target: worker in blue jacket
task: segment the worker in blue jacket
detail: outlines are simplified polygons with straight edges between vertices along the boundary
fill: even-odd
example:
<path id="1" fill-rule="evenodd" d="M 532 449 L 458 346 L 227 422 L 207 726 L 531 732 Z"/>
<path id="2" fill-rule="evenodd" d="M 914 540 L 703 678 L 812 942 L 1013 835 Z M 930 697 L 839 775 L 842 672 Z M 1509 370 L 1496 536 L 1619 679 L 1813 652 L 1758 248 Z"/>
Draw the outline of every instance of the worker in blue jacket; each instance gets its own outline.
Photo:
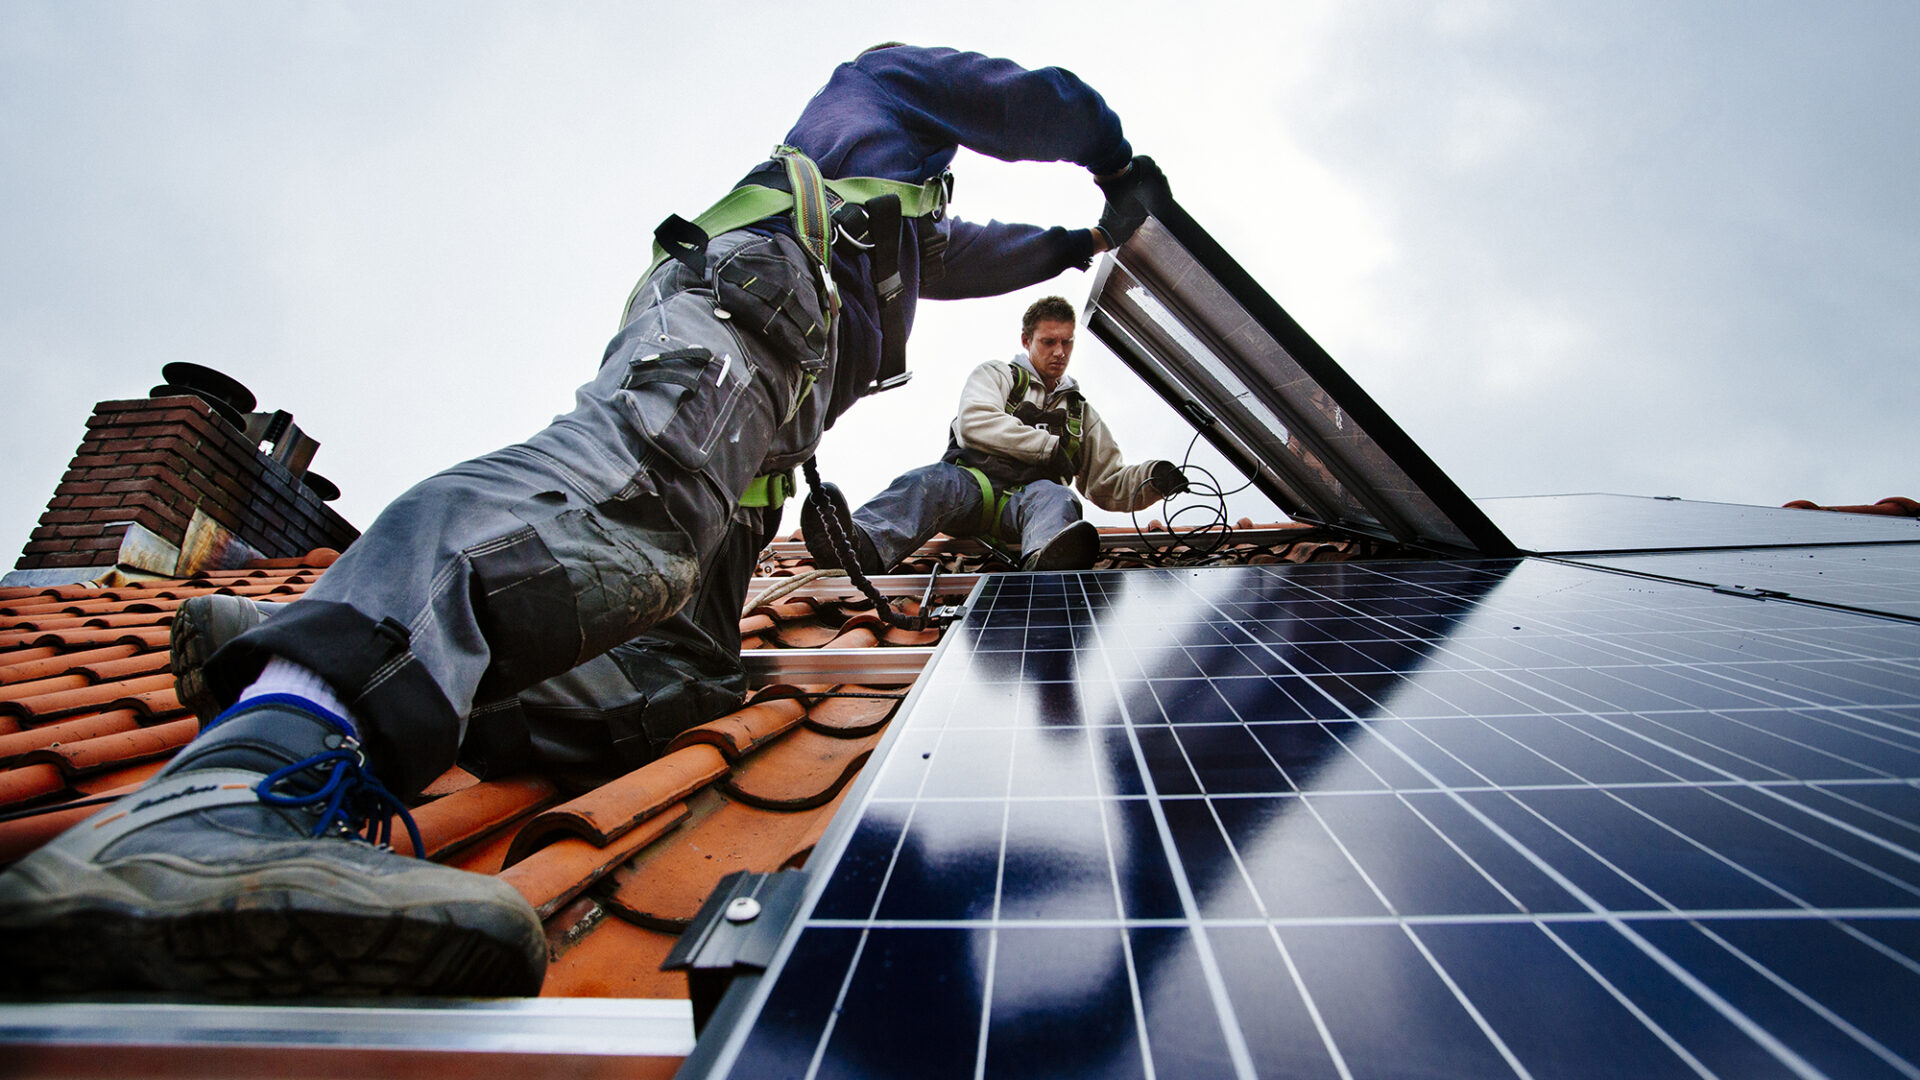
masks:
<path id="1" fill-rule="evenodd" d="M 205 667 L 208 688 L 229 708 L 140 792 L 62 835 L 0 876 L 0 974 L 25 988 L 150 986 L 208 993 L 536 993 L 543 978 L 547 943 L 533 909 L 503 881 L 397 855 L 379 845 L 406 800 L 453 763 L 476 701 L 495 701 L 575 668 L 675 616 L 699 588 L 722 588 L 738 612 L 752 567 L 739 531 L 763 528 L 784 472 L 810 456 L 824 428 L 861 397 L 899 381 L 916 299 L 990 296 L 1042 281 L 1125 239 L 1142 218 L 1130 189 L 1158 177 L 1149 159 L 1134 158 L 1115 113 L 1075 75 L 947 49 L 885 45 L 837 67 L 773 155 L 704 215 L 668 219 L 595 378 L 577 391 L 575 408 L 526 441 L 448 469 L 402 494 L 301 600 L 223 647 Z M 1007 160 L 1070 161 L 1089 168 L 1108 195 L 1108 211 L 1092 230 L 967 223 L 946 215 L 947 167 L 959 145 Z"/>

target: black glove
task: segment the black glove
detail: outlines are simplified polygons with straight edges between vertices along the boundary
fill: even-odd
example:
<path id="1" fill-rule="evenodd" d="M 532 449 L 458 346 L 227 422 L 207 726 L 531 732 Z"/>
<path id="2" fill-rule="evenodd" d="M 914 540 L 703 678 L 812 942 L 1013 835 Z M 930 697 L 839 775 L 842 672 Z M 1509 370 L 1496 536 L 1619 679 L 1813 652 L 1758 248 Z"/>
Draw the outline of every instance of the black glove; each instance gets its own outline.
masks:
<path id="1" fill-rule="evenodd" d="M 1053 474 L 1059 476 L 1077 476 L 1079 470 L 1078 464 L 1068 452 L 1068 439 L 1060 438 L 1057 442 L 1049 462 L 1049 467 Z"/>
<path id="2" fill-rule="evenodd" d="M 1121 173 L 1108 177 L 1096 177 L 1096 182 L 1106 196 L 1107 204 L 1096 228 L 1104 234 L 1111 251 L 1127 241 L 1145 220 L 1148 214 L 1145 198 L 1147 191 L 1167 191 L 1166 179 L 1156 163 L 1149 157 L 1141 155 L 1135 157 Z"/>
<path id="3" fill-rule="evenodd" d="M 1038 426 L 1042 413 L 1041 408 L 1030 401 L 1022 400 L 1009 413 L 1022 423 L 1031 426 Z"/>
<path id="4" fill-rule="evenodd" d="M 1181 470 L 1169 461 L 1157 460 L 1150 463 L 1148 480 L 1163 499 L 1187 491 L 1190 486 Z"/>

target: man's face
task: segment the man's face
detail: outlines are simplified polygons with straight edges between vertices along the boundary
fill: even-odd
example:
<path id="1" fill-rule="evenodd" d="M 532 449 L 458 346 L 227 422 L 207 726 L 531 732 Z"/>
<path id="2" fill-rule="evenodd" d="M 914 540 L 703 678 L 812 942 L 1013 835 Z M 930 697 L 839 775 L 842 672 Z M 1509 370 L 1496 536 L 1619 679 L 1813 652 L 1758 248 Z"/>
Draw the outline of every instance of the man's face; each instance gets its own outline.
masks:
<path id="1" fill-rule="evenodd" d="M 1067 369 L 1073 348 L 1075 327 L 1072 322 L 1044 320 L 1037 323 L 1031 333 L 1022 335 L 1022 344 L 1028 354 L 1030 362 L 1050 392 L 1055 388 Z"/>

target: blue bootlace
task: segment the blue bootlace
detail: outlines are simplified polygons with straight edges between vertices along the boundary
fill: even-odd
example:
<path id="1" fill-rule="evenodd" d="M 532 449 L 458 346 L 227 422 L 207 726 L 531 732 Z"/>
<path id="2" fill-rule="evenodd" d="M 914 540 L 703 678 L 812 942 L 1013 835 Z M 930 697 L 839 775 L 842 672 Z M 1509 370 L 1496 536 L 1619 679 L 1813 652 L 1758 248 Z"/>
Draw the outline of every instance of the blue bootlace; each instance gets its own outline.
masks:
<path id="1" fill-rule="evenodd" d="M 420 832 L 407 807 L 366 769 L 365 757 L 352 722 L 299 696 L 287 694 L 271 694 L 248 699 L 219 716 L 207 730 L 231 716 L 268 704 L 288 705 L 322 720 L 345 737 L 342 745 L 313 755 L 272 772 L 253 787 L 263 804 L 287 808 L 322 807 L 311 833 L 316 838 L 335 831 L 358 836 L 377 846 L 390 849 L 395 816 L 404 826 L 416 857 L 424 858 L 425 848 Z M 327 778 L 318 788 L 308 792 L 284 793 L 272 790 L 303 772 L 328 768 Z"/>

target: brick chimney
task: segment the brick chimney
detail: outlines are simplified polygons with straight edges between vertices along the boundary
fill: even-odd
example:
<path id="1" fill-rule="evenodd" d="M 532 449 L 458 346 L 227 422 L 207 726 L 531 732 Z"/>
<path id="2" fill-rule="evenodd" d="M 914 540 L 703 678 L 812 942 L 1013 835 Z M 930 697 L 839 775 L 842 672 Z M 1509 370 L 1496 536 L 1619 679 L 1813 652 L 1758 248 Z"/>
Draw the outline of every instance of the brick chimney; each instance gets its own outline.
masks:
<path id="1" fill-rule="evenodd" d="M 332 484 L 306 469 L 319 443 L 299 430 L 286 412 L 253 412 L 254 397 L 245 387 L 212 369 L 179 363 L 164 366 L 165 384 L 154 387 L 150 398 L 99 402 L 87 422 L 88 431 L 12 572 L 0 580 L 3 585 L 44 585 L 96 580 L 116 571 L 132 575 L 181 576 L 235 567 L 258 558 L 299 556 L 321 547 L 344 549 L 359 533 L 326 503 L 339 494 Z"/>

